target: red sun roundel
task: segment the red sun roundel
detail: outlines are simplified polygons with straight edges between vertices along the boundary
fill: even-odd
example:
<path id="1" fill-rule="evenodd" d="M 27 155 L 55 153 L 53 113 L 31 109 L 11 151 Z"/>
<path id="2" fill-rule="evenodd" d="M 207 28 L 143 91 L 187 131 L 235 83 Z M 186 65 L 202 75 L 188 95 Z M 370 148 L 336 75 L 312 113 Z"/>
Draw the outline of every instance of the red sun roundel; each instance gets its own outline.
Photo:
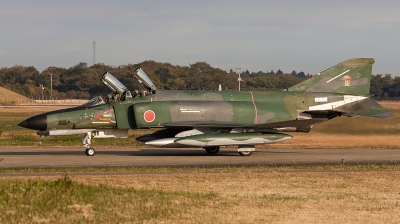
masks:
<path id="1" fill-rule="evenodd" d="M 144 112 L 144 119 L 146 122 L 150 122 L 154 121 L 155 117 L 155 113 L 151 110 L 148 110 Z"/>

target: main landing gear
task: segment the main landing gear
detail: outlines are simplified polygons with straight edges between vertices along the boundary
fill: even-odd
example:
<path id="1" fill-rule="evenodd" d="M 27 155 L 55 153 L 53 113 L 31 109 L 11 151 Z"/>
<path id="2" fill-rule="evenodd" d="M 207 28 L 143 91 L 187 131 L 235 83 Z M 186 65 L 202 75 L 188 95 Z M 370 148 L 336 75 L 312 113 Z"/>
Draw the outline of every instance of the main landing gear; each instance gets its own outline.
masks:
<path id="1" fill-rule="evenodd" d="M 237 150 L 240 156 L 250 156 L 255 150 L 255 146 L 253 145 L 239 145 L 238 150 Z M 209 146 L 207 147 L 203 147 L 207 154 L 217 154 L 219 152 L 220 146 Z"/>
<path id="2" fill-rule="evenodd" d="M 91 142 L 92 134 L 93 133 L 89 132 L 88 133 L 84 135 L 82 139 L 82 143 L 86 149 L 85 152 L 87 156 L 94 156 L 95 152 L 95 149 L 90 146 Z"/>
<path id="3" fill-rule="evenodd" d="M 250 156 L 255 150 L 255 146 L 253 145 L 239 145 L 238 150 L 237 150 L 239 154 L 239 155 L 244 156 Z"/>
<path id="4" fill-rule="evenodd" d="M 244 156 L 250 156 L 252 153 L 252 151 L 239 151 L 239 155 Z"/>
<path id="5" fill-rule="evenodd" d="M 208 155 L 209 154 L 217 154 L 219 151 L 220 147 L 218 146 L 212 146 L 210 147 L 204 147 L 204 148 Z"/>

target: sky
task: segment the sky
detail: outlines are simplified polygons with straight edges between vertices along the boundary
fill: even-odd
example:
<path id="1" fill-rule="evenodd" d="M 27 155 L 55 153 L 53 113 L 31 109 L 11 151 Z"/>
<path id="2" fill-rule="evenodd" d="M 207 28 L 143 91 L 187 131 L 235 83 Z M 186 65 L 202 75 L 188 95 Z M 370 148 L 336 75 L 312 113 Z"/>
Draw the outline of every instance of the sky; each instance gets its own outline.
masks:
<path id="1" fill-rule="evenodd" d="M 252 72 L 267 71 L 280 69 L 286 73 L 296 72 L 317 73 L 348 59 L 358 57 L 369 57 L 376 58 L 372 74 L 385 74 L 400 75 L 399 53 L 400 49 L 400 0 L 329 1 L 323 0 L 281 1 L 255 0 L 240 1 L 234 0 L 207 0 L 197 1 L 183 0 L 153 1 L 120 0 L 108 1 L 100 0 L 36 1 L 5 0 L 0 2 L 0 67 L 11 67 L 15 65 L 34 66 L 40 71 L 52 66 L 69 68 L 83 61 L 92 66 L 93 52 L 93 40 L 96 40 L 96 62 L 114 66 L 138 63 L 147 60 L 170 63 L 174 65 L 185 66 L 202 60 L 213 66 L 227 71 L 238 68 Z"/>

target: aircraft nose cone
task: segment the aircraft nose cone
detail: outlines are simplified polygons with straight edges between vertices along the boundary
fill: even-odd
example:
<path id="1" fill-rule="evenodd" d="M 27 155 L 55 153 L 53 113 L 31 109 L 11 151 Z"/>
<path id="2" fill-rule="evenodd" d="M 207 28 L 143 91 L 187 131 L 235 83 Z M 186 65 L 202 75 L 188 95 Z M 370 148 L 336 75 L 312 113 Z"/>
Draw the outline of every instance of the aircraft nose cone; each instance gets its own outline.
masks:
<path id="1" fill-rule="evenodd" d="M 37 130 L 46 130 L 47 128 L 47 120 L 46 115 L 36 115 L 25 120 L 18 124 L 19 126 L 30 129 Z"/>
<path id="2" fill-rule="evenodd" d="M 21 122 L 17 125 L 25 128 L 27 128 L 27 124 L 28 125 L 26 120 L 25 120 Z"/>

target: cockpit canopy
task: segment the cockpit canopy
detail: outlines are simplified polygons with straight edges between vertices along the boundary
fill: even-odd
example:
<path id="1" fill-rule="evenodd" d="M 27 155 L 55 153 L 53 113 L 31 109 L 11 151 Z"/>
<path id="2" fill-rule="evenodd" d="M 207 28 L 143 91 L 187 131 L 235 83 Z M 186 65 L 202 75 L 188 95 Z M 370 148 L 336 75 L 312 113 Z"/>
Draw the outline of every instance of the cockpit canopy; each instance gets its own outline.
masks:
<path id="1" fill-rule="evenodd" d="M 143 84 L 148 90 L 151 94 L 155 94 L 157 89 L 153 83 L 147 75 L 141 68 L 137 68 L 132 75 L 133 75 L 134 78 L 138 79 L 138 82 Z"/>
<path id="2" fill-rule="evenodd" d="M 101 81 L 112 91 L 116 94 L 122 94 L 126 91 L 128 90 L 120 81 L 111 74 L 109 72 L 105 72 L 102 77 Z"/>
<path id="3" fill-rule="evenodd" d="M 109 72 L 105 72 L 102 77 L 101 80 L 105 86 L 106 86 L 111 90 L 114 95 L 108 94 L 107 101 L 112 100 L 115 102 L 120 101 L 124 101 L 128 98 L 133 98 L 137 96 L 143 97 L 147 95 L 155 94 L 157 89 L 154 84 L 147 75 L 141 68 L 137 68 L 132 75 L 135 79 L 137 79 L 139 83 L 143 84 L 146 90 L 135 90 L 131 93 L 120 81 L 111 74 Z M 81 106 L 83 106 L 90 103 L 91 106 L 94 102 L 90 102 L 97 98 L 93 98 L 93 99 Z M 101 99 L 104 104 L 105 102 Z"/>

